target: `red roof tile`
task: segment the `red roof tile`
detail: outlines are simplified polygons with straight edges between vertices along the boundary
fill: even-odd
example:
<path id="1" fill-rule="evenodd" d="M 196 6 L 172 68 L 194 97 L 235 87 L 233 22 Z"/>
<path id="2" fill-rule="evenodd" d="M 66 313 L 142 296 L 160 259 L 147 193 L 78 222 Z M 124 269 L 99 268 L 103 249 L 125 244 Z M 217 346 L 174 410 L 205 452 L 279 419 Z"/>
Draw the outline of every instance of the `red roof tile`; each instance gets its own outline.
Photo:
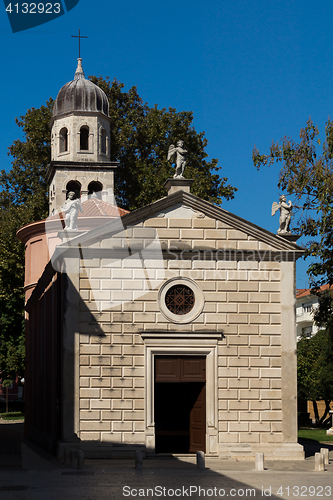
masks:
<path id="1" fill-rule="evenodd" d="M 311 295 L 311 289 L 297 289 L 296 292 L 296 298 L 306 297 L 307 296 Z M 319 289 L 319 290 L 323 291 L 328 289 L 329 285 L 327 284 L 320 286 Z M 330 287 L 333 289 L 333 286 Z"/>
<path id="2" fill-rule="evenodd" d="M 91 198 L 82 203 L 83 214 L 79 212 L 79 218 L 84 217 L 99 217 L 103 216 L 108 217 L 120 217 L 128 213 L 128 211 L 111 204 L 103 201 L 97 198 Z"/>

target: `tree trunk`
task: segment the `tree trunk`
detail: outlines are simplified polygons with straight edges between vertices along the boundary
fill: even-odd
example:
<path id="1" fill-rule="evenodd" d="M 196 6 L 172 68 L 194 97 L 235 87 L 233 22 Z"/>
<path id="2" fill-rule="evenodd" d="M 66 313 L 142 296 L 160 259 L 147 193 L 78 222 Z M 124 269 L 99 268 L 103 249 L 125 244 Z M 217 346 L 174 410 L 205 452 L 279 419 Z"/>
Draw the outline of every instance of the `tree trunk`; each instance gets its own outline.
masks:
<path id="1" fill-rule="evenodd" d="M 314 401 L 312 401 L 314 414 L 315 415 L 315 419 L 316 425 L 318 425 L 320 418 L 319 420 L 319 416 L 317 403 L 314 399 Z"/>
<path id="2" fill-rule="evenodd" d="M 325 410 L 323 415 L 320 419 L 319 421 L 319 425 L 323 425 L 323 423 L 327 415 L 329 415 L 330 408 L 330 404 L 331 400 L 325 400 Z"/>

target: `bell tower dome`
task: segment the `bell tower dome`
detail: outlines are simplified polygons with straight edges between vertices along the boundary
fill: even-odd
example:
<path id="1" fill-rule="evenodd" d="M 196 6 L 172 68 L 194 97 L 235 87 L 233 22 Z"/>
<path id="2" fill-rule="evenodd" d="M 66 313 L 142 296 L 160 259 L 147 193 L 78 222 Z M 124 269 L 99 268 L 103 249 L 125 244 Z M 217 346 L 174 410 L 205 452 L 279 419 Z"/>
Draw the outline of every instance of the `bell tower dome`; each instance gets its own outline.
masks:
<path id="1" fill-rule="evenodd" d="M 54 104 L 53 115 L 51 121 L 51 162 L 47 174 L 47 180 L 50 186 L 49 197 L 49 209 L 50 215 L 60 208 L 66 199 L 68 192 L 73 191 L 84 201 L 95 192 L 101 200 L 114 204 L 114 171 L 117 166 L 117 162 L 110 162 L 110 126 L 108 98 L 102 89 L 85 78 L 82 66 L 82 59 L 79 57 L 77 68 L 73 80 L 65 84 L 60 90 Z"/>

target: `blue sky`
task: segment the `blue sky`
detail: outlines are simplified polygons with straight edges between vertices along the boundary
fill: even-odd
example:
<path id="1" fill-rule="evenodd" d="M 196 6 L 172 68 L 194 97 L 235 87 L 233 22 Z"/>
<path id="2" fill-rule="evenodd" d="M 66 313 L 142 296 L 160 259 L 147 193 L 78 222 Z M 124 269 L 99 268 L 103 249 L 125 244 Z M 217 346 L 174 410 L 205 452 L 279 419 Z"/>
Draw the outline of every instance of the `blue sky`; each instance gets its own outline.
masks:
<path id="1" fill-rule="evenodd" d="M 278 167 L 256 172 L 251 159 L 254 144 L 263 152 L 268 152 L 271 142 L 286 135 L 298 139 L 300 130 L 310 116 L 322 132 L 328 116 L 333 110 L 331 83 L 333 75 L 333 47 L 332 40 L 333 6 L 332 1 L 287 0 L 272 1 L 262 0 L 210 0 L 206 2 L 195 0 L 143 1 L 80 0 L 77 6 L 61 17 L 41 26 L 13 34 L 4 7 L 0 19 L 1 62 L 2 76 L 0 85 L 2 98 L 0 148 L 0 168 L 9 169 L 11 160 L 7 155 L 7 147 L 21 135 L 14 118 L 24 114 L 28 108 L 41 106 L 51 95 L 54 99 L 63 84 L 73 79 L 78 55 L 78 41 L 70 36 L 80 33 L 89 37 L 80 43 L 85 74 L 116 78 L 128 88 L 136 84 L 139 94 L 148 104 L 193 111 L 196 131 L 204 131 L 209 142 L 207 152 L 210 158 L 218 158 L 221 174 L 239 189 L 234 200 L 223 204 L 224 208 L 275 233 L 278 226 L 278 215 L 271 217 L 271 204 L 280 196 L 277 187 Z M 307 287 L 306 263 L 298 261 L 297 287 Z"/>

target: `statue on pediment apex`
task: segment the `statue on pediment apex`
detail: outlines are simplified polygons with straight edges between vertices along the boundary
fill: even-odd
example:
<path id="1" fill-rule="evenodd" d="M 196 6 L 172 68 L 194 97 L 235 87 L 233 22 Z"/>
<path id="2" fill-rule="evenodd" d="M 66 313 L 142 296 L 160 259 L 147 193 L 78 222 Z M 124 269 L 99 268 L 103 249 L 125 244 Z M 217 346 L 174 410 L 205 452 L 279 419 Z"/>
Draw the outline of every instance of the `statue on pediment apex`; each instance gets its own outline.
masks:
<path id="1" fill-rule="evenodd" d="M 280 214 L 279 223 L 280 226 L 276 234 L 291 234 L 290 231 L 291 212 L 293 207 L 291 200 L 287 204 L 286 196 L 282 194 L 279 198 L 279 203 L 273 201 L 272 208 L 272 216 L 274 216 L 277 211 L 280 210 Z"/>
<path id="2" fill-rule="evenodd" d="M 176 178 L 180 179 L 184 179 L 184 173 L 186 162 L 187 151 L 184 147 L 184 141 L 178 139 L 177 146 L 174 146 L 172 143 L 169 148 L 168 153 L 167 161 L 170 161 L 175 154 L 176 156 L 175 162 L 176 164 L 176 171 L 173 177 Z"/>

